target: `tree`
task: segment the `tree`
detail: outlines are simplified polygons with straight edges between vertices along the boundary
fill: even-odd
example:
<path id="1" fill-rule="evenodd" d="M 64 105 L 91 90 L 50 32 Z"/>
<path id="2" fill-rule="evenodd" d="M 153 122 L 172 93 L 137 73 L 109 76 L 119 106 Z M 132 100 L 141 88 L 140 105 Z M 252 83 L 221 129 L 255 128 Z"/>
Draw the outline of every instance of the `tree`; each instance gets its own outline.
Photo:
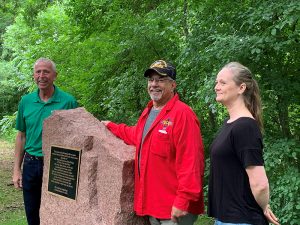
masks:
<path id="1" fill-rule="evenodd" d="M 177 90 L 182 100 L 191 106 L 200 118 L 207 156 L 209 155 L 209 146 L 219 128 L 227 115 L 223 107 L 215 102 L 214 86 L 216 74 L 228 61 L 239 61 L 251 69 L 260 86 L 264 107 L 266 167 L 271 176 L 272 196 L 276 212 L 282 220 L 282 224 L 298 224 L 299 217 L 296 212 L 299 207 L 297 189 L 292 187 L 289 182 L 299 175 L 298 163 L 299 153 L 299 79 L 300 57 L 299 30 L 300 2 L 295 0 L 279 1 L 218 1 L 214 0 L 194 1 L 181 0 L 145 1 L 118 0 L 114 1 L 102 0 L 77 0 L 49 1 L 36 0 L 24 1 L 19 0 L 16 13 L 0 9 L 8 18 L 0 22 L 3 43 L 2 60 L 0 67 L 1 85 L 5 88 L 0 90 L 0 99 L 4 104 L 0 110 L 0 115 L 11 115 L 16 110 L 17 100 L 21 95 L 35 87 L 31 79 L 32 65 L 38 57 L 49 57 L 56 62 L 59 73 L 57 85 L 76 96 L 82 106 L 99 118 L 134 124 L 149 99 L 146 90 L 146 84 L 142 74 L 154 60 L 165 59 L 174 63 L 177 67 Z M 14 1 L 6 1 L 5 9 L 14 9 Z M 281 194 L 283 191 L 288 194 L 288 198 Z M 274 157 L 280 161 L 273 162 Z M 285 153 L 281 154 L 283 148 Z"/>

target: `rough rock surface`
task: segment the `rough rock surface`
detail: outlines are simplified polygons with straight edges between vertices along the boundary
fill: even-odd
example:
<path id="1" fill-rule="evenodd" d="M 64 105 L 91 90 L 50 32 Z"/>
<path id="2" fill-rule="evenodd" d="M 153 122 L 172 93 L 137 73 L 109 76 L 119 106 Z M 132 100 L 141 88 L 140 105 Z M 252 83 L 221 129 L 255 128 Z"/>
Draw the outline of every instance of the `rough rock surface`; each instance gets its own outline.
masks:
<path id="1" fill-rule="evenodd" d="M 134 215 L 133 210 L 133 204 L 134 176 L 133 172 L 134 166 L 134 148 L 127 145 L 121 140 L 112 135 L 100 121 L 95 118 L 83 108 L 55 111 L 52 116 L 45 120 L 43 128 L 43 150 L 45 157 L 40 215 L 42 225 L 125 225 L 144 225 L 148 224 L 145 218 Z M 50 151 L 52 145 L 61 146 L 72 148 L 78 148 L 82 150 L 79 178 L 77 199 L 74 200 L 54 195 L 48 192 L 48 182 Z"/>

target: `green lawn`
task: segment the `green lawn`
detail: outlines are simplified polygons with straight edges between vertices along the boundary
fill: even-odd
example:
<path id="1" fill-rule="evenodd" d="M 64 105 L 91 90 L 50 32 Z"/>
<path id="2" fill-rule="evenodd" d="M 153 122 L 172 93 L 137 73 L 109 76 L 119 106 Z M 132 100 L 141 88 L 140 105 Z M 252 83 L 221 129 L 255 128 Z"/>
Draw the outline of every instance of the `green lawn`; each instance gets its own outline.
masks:
<path id="1" fill-rule="evenodd" d="M 214 224 L 214 220 L 211 218 L 204 215 L 203 216 L 199 216 L 197 221 L 195 225 L 212 225 Z"/>
<path id="2" fill-rule="evenodd" d="M 12 172 L 13 148 L 13 144 L 8 143 L 0 140 L 0 195 L 0 225 L 27 225 L 26 221 L 23 203 L 22 195 L 22 191 L 15 189 L 12 184 L 11 179 Z"/>

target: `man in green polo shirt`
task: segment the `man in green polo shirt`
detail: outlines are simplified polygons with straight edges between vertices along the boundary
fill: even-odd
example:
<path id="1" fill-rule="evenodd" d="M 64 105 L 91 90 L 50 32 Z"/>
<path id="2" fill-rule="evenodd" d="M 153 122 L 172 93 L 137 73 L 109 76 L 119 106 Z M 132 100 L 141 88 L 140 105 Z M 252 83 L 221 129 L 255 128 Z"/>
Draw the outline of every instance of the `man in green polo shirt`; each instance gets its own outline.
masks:
<path id="1" fill-rule="evenodd" d="M 49 59 L 41 58 L 35 62 L 33 76 L 38 88 L 35 92 L 23 96 L 19 104 L 18 113 L 16 124 L 16 128 L 18 131 L 16 138 L 15 157 L 13 176 L 13 180 L 15 188 L 22 188 L 23 190 L 24 203 L 27 220 L 29 225 L 36 225 L 40 224 L 39 209 L 40 209 L 43 166 L 42 139 L 42 128 L 44 119 L 45 119 L 51 115 L 52 111 L 64 109 L 72 109 L 78 106 L 75 98 L 71 95 L 61 90 L 53 84 L 57 76 L 55 63 Z M 23 173 L 22 175 L 21 168 L 23 162 Z"/>

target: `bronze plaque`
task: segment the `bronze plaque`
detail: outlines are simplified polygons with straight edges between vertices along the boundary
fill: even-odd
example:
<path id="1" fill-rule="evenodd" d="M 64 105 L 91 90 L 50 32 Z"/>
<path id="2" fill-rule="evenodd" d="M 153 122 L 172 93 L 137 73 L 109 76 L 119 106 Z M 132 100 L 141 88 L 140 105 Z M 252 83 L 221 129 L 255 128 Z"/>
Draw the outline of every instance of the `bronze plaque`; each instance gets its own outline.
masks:
<path id="1" fill-rule="evenodd" d="M 48 190 L 51 193 L 65 197 L 76 201 L 77 193 L 77 189 L 79 177 L 80 162 L 81 154 L 81 149 L 76 149 L 57 146 L 51 146 L 50 161 L 49 169 Z"/>

